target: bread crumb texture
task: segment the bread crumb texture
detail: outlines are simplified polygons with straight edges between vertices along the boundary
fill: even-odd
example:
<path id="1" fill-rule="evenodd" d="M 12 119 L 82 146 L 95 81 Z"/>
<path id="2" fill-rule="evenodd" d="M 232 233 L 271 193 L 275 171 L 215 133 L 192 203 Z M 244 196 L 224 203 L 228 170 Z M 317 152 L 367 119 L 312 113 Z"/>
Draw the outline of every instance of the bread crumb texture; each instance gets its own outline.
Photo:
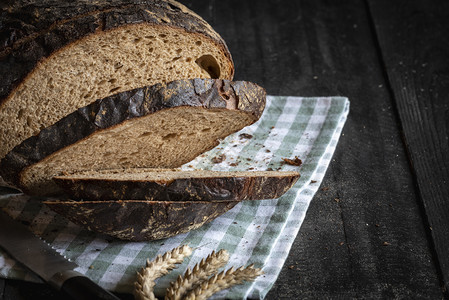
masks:
<path id="1" fill-rule="evenodd" d="M 96 26 L 96 30 L 64 45 L 47 56 L 32 62 L 28 61 L 23 63 L 34 65 L 23 77 L 19 84 L 8 84 L 14 87 L 0 105 L 0 159 L 18 144 L 76 110 L 96 100 L 124 91 L 157 83 L 187 78 L 216 78 L 233 79 L 233 65 L 231 57 L 224 43 L 208 24 L 194 14 L 187 12 L 185 7 L 171 1 L 157 11 L 135 8 L 133 18 L 141 17 L 133 23 L 131 19 L 125 24 L 114 24 L 113 28 L 103 28 L 98 24 L 100 17 L 91 22 L 87 17 L 96 13 L 91 11 L 85 16 L 86 20 Z M 40 43 L 42 38 L 38 33 L 19 40 L 13 45 L 0 51 L 0 66 L 9 63 L 9 68 L 24 68 L 17 59 L 11 64 L 12 56 L 30 43 Z M 83 16 L 68 20 L 56 22 L 44 31 L 49 35 L 60 27 L 61 32 L 67 24 Z M 174 13 L 190 16 L 185 27 L 179 26 L 179 17 L 173 17 Z M 108 13 L 118 19 L 132 18 L 114 11 L 110 7 Z M 107 14 L 102 11 L 103 27 L 108 26 Z M 198 23 L 193 27 L 192 19 Z M 83 5 L 88 5 L 84 0 Z"/>
<path id="2" fill-rule="evenodd" d="M 251 116 L 240 112 L 223 109 L 208 110 L 196 107 L 179 107 L 165 110 L 139 118 L 128 120 L 119 126 L 97 132 L 85 139 L 50 156 L 40 162 L 29 167 L 23 172 L 21 184 L 36 193 L 43 194 L 56 188 L 54 184 L 50 179 L 66 170 L 80 170 L 128 167 L 146 167 L 173 168 L 188 162 L 200 154 L 218 144 L 218 139 L 226 136 L 240 129 L 242 125 L 252 123 Z"/>
<path id="3" fill-rule="evenodd" d="M 202 178 L 212 178 L 216 177 L 220 178 L 235 177 L 258 177 L 263 176 L 284 177 L 297 176 L 299 172 L 293 171 L 222 171 L 204 170 L 186 171 L 179 169 L 138 168 L 123 168 L 119 169 L 101 169 L 84 171 L 58 176 L 59 179 L 73 180 L 71 179 L 87 180 L 96 179 L 100 180 L 123 181 L 151 181 L 170 182 L 177 179 Z"/>

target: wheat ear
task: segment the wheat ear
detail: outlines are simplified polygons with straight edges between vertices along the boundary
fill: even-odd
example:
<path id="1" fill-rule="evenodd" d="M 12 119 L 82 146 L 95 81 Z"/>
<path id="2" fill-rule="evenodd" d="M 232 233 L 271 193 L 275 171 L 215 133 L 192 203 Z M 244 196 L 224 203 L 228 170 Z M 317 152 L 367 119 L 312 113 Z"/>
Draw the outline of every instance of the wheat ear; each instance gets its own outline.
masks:
<path id="1" fill-rule="evenodd" d="M 165 300 L 180 300 L 191 290 L 210 276 L 215 273 L 228 262 L 229 258 L 229 253 L 225 250 L 221 250 L 218 252 L 213 251 L 205 260 L 204 258 L 198 263 L 193 267 L 193 270 L 187 269 L 183 277 L 179 276 L 177 280 L 168 288 L 166 293 Z"/>
<path id="2" fill-rule="evenodd" d="M 197 287 L 187 295 L 184 299 L 189 300 L 205 300 L 217 292 L 226 289 L 235 285 L 241 284 L 245 281 L 252 281 L 264 272 L 260 269 L 256 268 L 252 265 L 245 268 L 243 266 L 235 270 L 233 267 L 227 270 L 213 276 L 208 280 L 203 282 L 200 286 Z"/>
<path id="3" fill-rule="evenodd" d="M 147 259 L 146 263 L 146 267 L 137 273 L 137 280 L 135 284 L 134 294 L 136 299 L 143 300 L 156 300 L 153 290 L 155 283 L 154 281 L 158 278 L 167 274 L 176 267 L 176 264 L 182 263 L 185 257 L 190 256 L 192 252 L 192 248 L 186 245 L 175 248 L 169 252 L 166 252 L 163 256 L 159 255 L 151 262 Z"/>

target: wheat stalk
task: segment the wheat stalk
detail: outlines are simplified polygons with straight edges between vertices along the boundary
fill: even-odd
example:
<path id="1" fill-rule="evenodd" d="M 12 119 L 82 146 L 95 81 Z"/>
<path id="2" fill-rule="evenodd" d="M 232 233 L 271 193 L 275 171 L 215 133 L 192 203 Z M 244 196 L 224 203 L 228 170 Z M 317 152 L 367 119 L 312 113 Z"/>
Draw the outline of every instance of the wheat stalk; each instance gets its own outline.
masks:
<path id="1" fill-rule="evenodd" d="M 135 283 L 135 287 L 134 294 L 136 299 L 143 300 L 156 300 L 153 290 L 155 283 L 154 281 L 158 278 L 167 274 L 176 267 L 176 264 L 182 263 L 185 257 L 190 256 L 192 252 L 192 248 L 186 245 L 175 248 L 169 252 L 166 252 L 163 256 L 159 255 L 151 262 L 147 259 L 146 263 L 146 267 L 137 273 L 137 280 Z"/>
<path id="2" fill-rule="evenodd" d="M 165 298 L 167 300 L 181 300 L 188 292 L 194 288 L 200 283 L 207 279 L 216 272 L 227 263 L 229 259 L 229 253 L 225 250 L 221 250 L 218 252 L 213 251 L 205 260 L 204 258 L 198 263 L 193 267 L 193 270 L 187 269 L 183 277 L 179 276 L 177 280 L 168 288 Z"/>
<path id="3" fill-rule="evenodd" d="M 213 276 L 208 280 L 202 283 L 187 295 L 184 299 L 189 300 L 205 300 L 217 292 L 226 289 L 235 285 L 241 284 L 245 281 L 251 281 L 263 273 L 262 269 L 255 268 L 251 265 L 245 268 L 243 266 L 235 270 L 233 267 L 227 270 Z"/>

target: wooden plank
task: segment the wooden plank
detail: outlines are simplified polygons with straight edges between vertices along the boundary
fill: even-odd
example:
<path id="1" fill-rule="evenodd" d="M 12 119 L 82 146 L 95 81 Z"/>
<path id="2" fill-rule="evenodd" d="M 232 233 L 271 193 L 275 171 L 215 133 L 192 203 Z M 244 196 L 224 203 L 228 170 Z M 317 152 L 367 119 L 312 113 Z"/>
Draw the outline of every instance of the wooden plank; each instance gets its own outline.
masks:
<path id="1" fill-rule="evenodd" d="M 312 96 L 323 95 L 345 95 L 351 99 L 351 112 L 336 153 L 323 185 L 329 189 L 319 193 L 312 203 L 303 227 L 294 244 L 286 264 L 268 299 L 373 298 L 441 298 L 442 294 L 426 236 L 405 151 L 403 146 L 392 99 L 387 88 L 364 2 L 354 0 L 337 3 L 333 1 L 192 1 L 181 1 L 195 10 L 215 27 L 227 42 L 236 64 L 236 78 L 259 82 L 271 94 Z"/>
<path id="2" fill-rule="evenodd" d="M 449 209 L 448 205 L 449 187 L 449 28 L 449 1 L 427 1 L 423 0 L 413 1 L 370 1 L 369 3 L 386 68 L 403 128 L 405 140 L 418 185 L 420 198 L 424 206 L 446 290 L 449 286 Z"/>

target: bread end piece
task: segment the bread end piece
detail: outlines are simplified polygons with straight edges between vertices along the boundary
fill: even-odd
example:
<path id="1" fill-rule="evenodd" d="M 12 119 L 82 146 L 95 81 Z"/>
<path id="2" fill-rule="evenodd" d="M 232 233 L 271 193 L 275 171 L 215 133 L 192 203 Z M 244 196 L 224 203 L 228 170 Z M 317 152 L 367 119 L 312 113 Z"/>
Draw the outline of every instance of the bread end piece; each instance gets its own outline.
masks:
<path id="1" fill-rule="evenodd" d="M 44 202 L 49 208 L 73 222 L 89 230 L 99 233 L 105 234 L 119 239 L 133 241 L 148 241 L 166 238 L 198 228 L 209 222 L 234 207 L 238 202 L 234 201 L 208 202 L 172 202 L 128 200 L 126 201 L 94 201 L 90 202 L 60 201 L 46 201 Z"/>

